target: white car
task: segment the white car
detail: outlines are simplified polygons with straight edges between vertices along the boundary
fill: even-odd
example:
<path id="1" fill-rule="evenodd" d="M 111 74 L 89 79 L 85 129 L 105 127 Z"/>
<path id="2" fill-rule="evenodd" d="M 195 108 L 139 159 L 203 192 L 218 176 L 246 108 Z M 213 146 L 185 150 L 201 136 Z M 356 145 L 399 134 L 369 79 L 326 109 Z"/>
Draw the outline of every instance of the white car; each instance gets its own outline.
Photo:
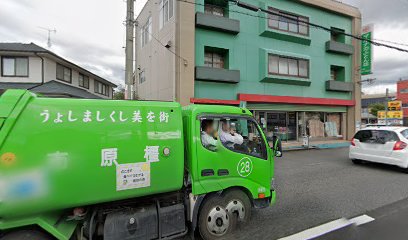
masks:
<path id="1" fill-rule="evenodd" d="M 352 140 L 349 150 L 349 158 L 356 164 L 366 161 L 382 163 L 399 166 L 400 167 L 408 170 L 408 127 L 394 127 L 387 126 L 383 127 L 369 127 L 358 131 Z"/>

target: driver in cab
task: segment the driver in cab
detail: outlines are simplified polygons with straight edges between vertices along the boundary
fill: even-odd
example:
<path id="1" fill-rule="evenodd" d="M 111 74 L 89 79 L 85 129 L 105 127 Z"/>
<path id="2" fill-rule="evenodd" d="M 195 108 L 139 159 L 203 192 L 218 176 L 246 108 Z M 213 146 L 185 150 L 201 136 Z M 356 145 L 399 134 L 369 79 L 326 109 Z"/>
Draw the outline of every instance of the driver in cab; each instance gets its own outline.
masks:
<path id="1" fill-rule="evenodd" d="M 220 133 L 220 139 L 223 144 L 227 147 L 231 149 L 235 148 L 234 147 L 234 145 L 239 145 L 243 144 L 243 137 L 239 134 L 236 132 L 234 124 L 231 124 L 232 126 L 225 120 L 223 120 L 221 121 L 222 125 L 222 129 Z"/>

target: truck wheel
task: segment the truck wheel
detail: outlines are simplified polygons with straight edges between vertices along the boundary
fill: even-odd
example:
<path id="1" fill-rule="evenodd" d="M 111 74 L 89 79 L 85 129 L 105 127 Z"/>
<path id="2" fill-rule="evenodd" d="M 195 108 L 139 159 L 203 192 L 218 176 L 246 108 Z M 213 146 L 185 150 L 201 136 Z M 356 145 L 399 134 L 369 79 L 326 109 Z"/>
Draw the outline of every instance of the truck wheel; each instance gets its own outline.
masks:
<path id="1" fill-rule="evenodd" d="M 252 208 L 250 200 L 246 194 L 243 191 L 239 190 L 229 190 L 224 195 L 226 203 L 227 203 L 226 208 L 228 212 L 232 213 L 237 216 L 238 221 L 244 223 L 248 222 L 251 216 L 251 212 Z"/>
<path id="2" fill-rule="evenodd" d="M 215 239 L 222 239 L 227 235 L 232 232 L 235 227 L 236 223 L 236 218 L 232 217 L 231 213 L 227 212 L 225 208 L 225 201 L 218 196 L 214 195 L 211 196 L 204 202 L 199 214 L 199 222 L 198 224 L 201 237 L 206 240 Z"/>
<path id="3" fill-rule="evenodd" d="M 37 230 L 31 229 L 21 229 L 23 230 L 12 231 L 14 232 L 7 233 L 4 237 L 0 238 L 0 240 L 50 240 L 55 239 L 45 233 L 42 232 Z"/>

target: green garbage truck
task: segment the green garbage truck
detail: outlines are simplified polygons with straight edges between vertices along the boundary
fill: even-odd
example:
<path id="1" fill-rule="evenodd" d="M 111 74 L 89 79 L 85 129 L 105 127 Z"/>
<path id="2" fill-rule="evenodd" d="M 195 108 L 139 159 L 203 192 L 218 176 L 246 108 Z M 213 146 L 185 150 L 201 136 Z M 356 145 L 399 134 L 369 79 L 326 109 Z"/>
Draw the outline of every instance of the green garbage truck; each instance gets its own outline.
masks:
<path id="1" fill-rule="evenodd" d="M 57 98 L 45 98 L 26 90 L 7 90 L 0 98 L 0 240 L 17 239 L 89 239 L 166 239 L 179 238 L 188 233 L 206 239 L 220 239 L 233 232 L 235 227 L 249 220 L 252 208 L 266 208 L 275 201 L 274 180 L 274 157 L 281 155 L 279 139 L 267 139 L 248 109 L 229 106 L 193 105 L 182 107 L 177 102 L 101 100 Z"/>

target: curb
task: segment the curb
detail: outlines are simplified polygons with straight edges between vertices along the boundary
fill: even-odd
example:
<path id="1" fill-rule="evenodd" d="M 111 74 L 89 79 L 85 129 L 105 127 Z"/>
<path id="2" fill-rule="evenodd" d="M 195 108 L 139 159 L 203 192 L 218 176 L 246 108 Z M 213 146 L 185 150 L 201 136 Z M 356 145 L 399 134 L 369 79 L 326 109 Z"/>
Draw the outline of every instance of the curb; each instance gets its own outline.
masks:
<path id="1" fill-rule="evenodd" d="M 345 148 L 350 146 L 350 142 L 345 142 L 343 143 L 337 143 L 329 144 L 331 143 L 323 144 L 317 144 L 315 145 L 311 144 L 308 149 L 304 147 L 299 145 L 300 146 L 283 147 L 282 150 L 285 151 L 297 151 L 302 150 L 321 149 L 330 149 L 341 148 Z"/>

